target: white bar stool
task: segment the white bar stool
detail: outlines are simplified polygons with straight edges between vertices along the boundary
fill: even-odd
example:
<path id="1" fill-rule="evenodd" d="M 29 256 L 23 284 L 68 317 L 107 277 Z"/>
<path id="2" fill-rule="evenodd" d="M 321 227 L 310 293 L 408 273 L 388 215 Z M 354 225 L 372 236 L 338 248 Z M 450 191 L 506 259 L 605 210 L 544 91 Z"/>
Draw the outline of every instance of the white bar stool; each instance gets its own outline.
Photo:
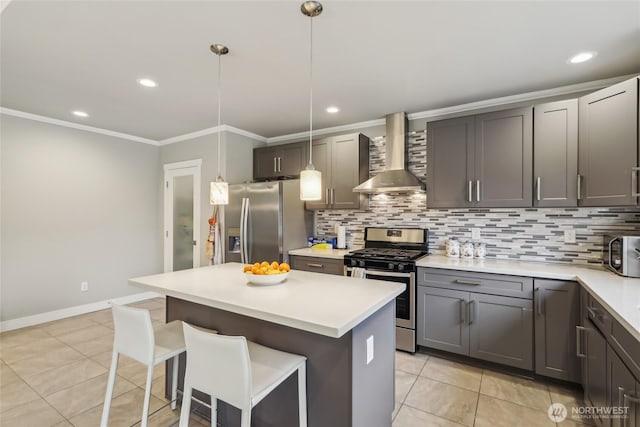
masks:
<path id="1" fill-rule="evenodd" d="M 251 423 L 251 410 L 257 404 L 296 370 L 298 375 L 299 426 L 307 427 L 306 382 L 306 357 L 276 350 L 248 341 L 244 336 L 223 336 L 200 331 L 183 322 L 187 354 L 186 369 L 182 404 L 179 427 L 188 427 L 192 393 L 193 389 L 209 394 L 211 398 L 212 427 L 216 425 L 217 398 L 241 409 L 241 427 L 249 427 Z"/>
<path id="2" fill-rule="evenodd" d="M 148 310 L 113 304 L 112 310 L 115 330 L 112 361 L 107 386 L 101 422 L 101 427 L 107 427 L 119 357 L 122 354 L 148 366 L 145 390 L 145 395 L 141 423 L 142 427 L 147 426 L 151 388 L 154 366 L 173 358 L 171 408 L 176 409 L 178 365 L 179 355 L 185 351 L 185 345 L 182 325 L 181 321 L 176 320 L 161 326 L 154 331 Z"/>

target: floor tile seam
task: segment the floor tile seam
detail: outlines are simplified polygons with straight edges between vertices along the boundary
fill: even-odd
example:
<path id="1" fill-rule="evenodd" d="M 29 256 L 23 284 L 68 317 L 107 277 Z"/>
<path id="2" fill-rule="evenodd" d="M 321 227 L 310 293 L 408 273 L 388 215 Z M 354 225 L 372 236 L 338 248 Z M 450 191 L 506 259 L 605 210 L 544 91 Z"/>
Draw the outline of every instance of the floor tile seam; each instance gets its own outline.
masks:
<path id="1" fill-rule="evenodd" d="M 23 377 L 16 372 L 10 365 L 3 360 L 3 362 L 6 366 L 14 375 L 17 379 L 17 380 L 21 380 L 25 382 L 26 382 Z M 12 381 L 8 382 L 4 384 L 10 384 Z M 2 381 L 0 381 L 0 386 L 2 386 Z M 16 381 L 16 379 L 12 380 L 15 381 Z"/>
<path id="2" fill-rule="evenodd" d="M 484 375 L 484 369 L 482 369 L 481 374 L 480 382 L 477 395 L 476 406 L 474 415 L 473 426 L 474 427 L 476 423 L 479 405 L 480 391 L 482 387 L 482 382 Z"/>
<path id="3" fill-rule="evenodd" d="M 93 341 L 104 337 L 110 335 L 113 331 L 113 329 L 107 328 L 107 327 L 103 325 L 98 325 L 104 328 L 109 329 L 109 331 L 103 333 L 98 335 L 94 335 L 90 338 L 81 340 L 81 341 L 69 343 L 59 338 L 61 336 L 68 335 L 66 334 L 62 334 L 53 338 L 55 338 L 59 341 L 65 343 L 65 344 L 70 346 L 76 344 L 84 343 L 89 341 Z M 95 326 L 88 326 L 90 327 L 80 329 L 78 330 L 69 332 L 69 334 L 79 332 L 93 327 Z"/>
<path id="4" fill-rule="evenodd" d="M 50 336 L 45 339 L 53 339 L 63 346 L 71 347 L 66 343 L 53 336 Z M 36 357 L 44 350 L 40 350 L 40 351 L 34 354 L 27 357 L 21 357 L 20 360 L 26 360 L 31 358 Z M 32 344 L 32 342 L 29 343 L 21 344 L 17 346 L 13 346 L 9 348 L 14 349 L 17 347 L 27 346 Z M 4 358 L 1 359 L 5 364 L 9 365 L 8 364 L 9 362 Z M 10 362 L 15 364 L 15 361 Z M 52 350 L 54 351 L 58 350 L 57 348 L 56 350 Z"/>
<path id="5" fill-rule="evenodd" d="M 105 374 L 108 374 L 109 370 L 105 370 L 107 371 L 101 373 L 84 379 L 84 380 L 77 383 L 72 384 L 66 387 L 59 389 L 56 390 L 46 394 L 37 393 L 44 399 L 48 396 L 50 396 L 54 394 L 71 388 L 88 381 Z M 92 360 L 88 359 L 92 362 L 97 364 L 102 367 L 102 365 L 100 365 Z M 73 363 L 80 362 L 83 360 L 78 360 L 73 362 Z M 63 367 L 70 366 L 68 365 L 64 365 Z M 53 369 L 57 369 L 59 368 L 55 368 Z M 39 375 L 41 374 L 37 374 L 35 375 Z M 27 381 L 23 379 L 25 382 Z"/>
<path id="6" fill-rule="evenodd" d="M 44 402 L 59 415 L 60 415 L 63 420 L 67 420 L 66 417 L 57 410 L 49 401 L 45 399 L 45 397 L 30 385 L 23 377 L 17 374 L 15 374 L 19 376 L 20 380 L 26 384 L 38 397 L 38 398 Z M 15 407 L 13 408 L 16 408 L 20 406 L 26 405 L 36 401 L 36 399 L 30 401 Z M 4 412 L 6 411 L 1 411 Z"/>
<path id="7" fill-rule="evenodd" d="M 417 379 L 421 378 L 440 383 L 446 385 L 454 387 L 460 390 L 478 394 L 480 393 L 480 389 L 476 390 L 478 391 L 471 390 L 467 388 L 461 387 L 457 385 L 449 383 L 439 380 L 428 377 L 418 375 L 417 377 L 419 377 Z"/>
<path id="8" fill-rule="evenodd" d="M 74 316 L 64 318 L 60 319 L 50 322 L 44 323 L 39 328 L 45 333 L 55 338 L 60 335 L 63 335 L 67 333 L 77 332 L 78 331 L 101 324 L 91 319 L 85 319 L 91 322 L 95 324 L 95 325 L 84 326 L 79 328 L 70 330 L 63 333 L 55 335 L 48 331 L 47 330 L 47 323 L 51 324 L 48 326 L 52 326 L 59 322 L 63 322 L 72 320 Z"/>
<path id="9" fill-rule="evenodd" d="M 55 369 L 58 369 L 69 365 L 73 363 L 77 362 L 82 359 L 76 359 L 72 360 L 64 359 L 65 363 L 58 366 L 48 368 L 40 372 L 34 373 L 26 376 L 39 375 L 46 373 Z M 26 382 L 25 378 L 26 377 L 20 374 L 19 374 L 14 370 L 14 371 L 19 376 L 22 381 Z M 74 349 L 70 347 L 72 350 L 78 352 L 83 358 L 87 358 L 83 354 Z M 24 360 L 28 361 L 33 358 L 30 358 L 26 359 L 21 359 L 21 361 Z M 5 363 L 9 366 L 10 366 L 6 361 Z"/>
<path id="10" fill-rule="evenodd" d="M 438 417 L 454 423 L 461 426 L 465 426 L 465 424 L 460 423 L 457 421 L 438 414 L 433 413 L 421 408 L 416 407 L 406 403 L 402 403 L 404 404 L 401 406 L 406 406 L 424 413 Z"/>

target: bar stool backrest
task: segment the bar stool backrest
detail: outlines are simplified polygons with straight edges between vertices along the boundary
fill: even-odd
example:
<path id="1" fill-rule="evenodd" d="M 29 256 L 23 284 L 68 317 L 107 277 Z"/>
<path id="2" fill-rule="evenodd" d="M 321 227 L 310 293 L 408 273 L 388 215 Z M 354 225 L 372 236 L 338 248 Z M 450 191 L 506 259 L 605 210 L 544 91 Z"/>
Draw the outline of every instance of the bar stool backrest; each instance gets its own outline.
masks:
<path id="1" fill-rule="evenodd" d="M 251 363 L 246 338 L 242 336 L 227 336 L 200 331 L 183 322 L 187 359 L 186 379 L 194 389 L 202 391 L 241 409 L 251 409 Z"/>
<path id="2" fill-rule="evenodd" d="M 113 304 L 112 308 L 114 323 L 114 350 L 147 365 L 153 365 L 155 341 L 153 329 L 150 314 L 148 310 Z"/>

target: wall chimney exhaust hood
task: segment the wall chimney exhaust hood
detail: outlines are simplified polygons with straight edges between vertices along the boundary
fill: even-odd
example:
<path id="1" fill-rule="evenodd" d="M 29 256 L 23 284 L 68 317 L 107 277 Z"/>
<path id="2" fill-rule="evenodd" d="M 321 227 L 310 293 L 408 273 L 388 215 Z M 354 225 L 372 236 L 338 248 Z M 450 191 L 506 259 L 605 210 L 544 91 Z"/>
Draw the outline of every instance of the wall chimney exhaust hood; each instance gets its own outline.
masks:
<path id="1" fill-rule="evenodd" d="M 425 192 L 424 184 L 412 174 L 406 170 L 406 159 L 408 154 L 406 141 L 407 137 L 408 120 L 404 112 L 390 114 L 385 117 L 386 125 L 386 165 L 385 170 L 354 188 L 353 192 L 373 194 L 377 193 L 400 192 Z"/>

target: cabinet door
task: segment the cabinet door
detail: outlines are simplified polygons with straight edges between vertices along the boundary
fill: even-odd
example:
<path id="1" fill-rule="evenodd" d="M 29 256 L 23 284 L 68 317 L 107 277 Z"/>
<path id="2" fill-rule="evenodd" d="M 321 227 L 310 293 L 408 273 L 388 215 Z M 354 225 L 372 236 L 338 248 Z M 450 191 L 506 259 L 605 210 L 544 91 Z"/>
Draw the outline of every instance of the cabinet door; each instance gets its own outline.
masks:
<path id="1" fill-rule="evenodd" d="M 262 180 L 277 177 L 277 156 L 275 147 L 265 147 L 263 148 L 256 148 L 253 152 L 253 160 L 254 180 Z"/>
<path id="2" fill-rule="evenodd" d="M 638 79 L 632 79 L 585 96 L 579 99 L 579 172 L 581 176 L 581 193 L 579 197 L 581 206 L 611 206 L 636 205 L 638 199 L 632 196 L 632 191 L 636 191 L 638 182 L 633 168 L 638 166 L 638 142 L 637 137 L 638 115 Z"/>
<path id="3" fill-rule="evenodd" d="M 535 369 L 538 374 L 568 381 L 579 382 L 581 361 L 577 358 L 575 345 L 576 341 L 575 333 L 579 318 L 578 283 L 565 281 L 534 279 L 534 299 L 535 313 Z"/>
<path id="4" fill-rule="evenodd" d="M 465 355 L 469 355 L 469 329 L 467 321 L 467 303 L 469 299 L 469 293 L 465 292 L 421 286 L 417 286 L 417 344 L 428 347 Z"/>
<path id="5" fill-rule="evenodd" d="M 533 305 L 531 300 L 516 298 L 471 293 L 469 304 L 469 318 L 470 356 L 477 358 L 523 369 L 533 370 Z"/>
<path id="6" fill-rule="evenodd" d="M 607 396 L 608 406 L 617 407 L 628 407 L 628 417 L 627 421 L 615 419 L 611 420 L 611 427 L 640 427 L 638 408 L 636 402 L 638 395 L 637 382 L 631 372 L 609 345 L 607 348 L 607 373 L 608 379 Z"/>
<path id="7" fill-rule="evenodd" d="M 426 177 L 427 207 L 432 208 L 467 207 L 472 206 L 475 195 L 473 191 L 474 167 L 474 116 L 431 122 L 427 124 L 427 160 Z"/>
<path id="8" fill-rule="evenodd" d="M 490 113 L 476 116 L 475 121 L 475 193 L 477 207 L 528 207 L 532 205 L 532 108 L 521 108 Z"/>
<path id="9" fill-rule="evenodd" d="M 585 341 L 585 352 L 586 356 L 585 365 L 585 376 L 583 385 L 585 394 L 585 403 L 589 406 L 603 407 L 607 405 L 607 373 L 606 354 L 607 344 L 605 339 L 599 331 L 587 320 L 587 329 L 583 337 Z M 600 426 L 604 425 L 603 420 L 596 418 L 596 422 Z"/>
<path id="10" fill-rule="evenodd" d="M 313 142 L 312 149 L 312 160 L 315 168 L 322 173 L 322 199 L 318 201 L 311 201 L 305 202 L 305 209 L 326 209 L 329 205 L 329 185 L 331 173 L 331 164 L 330 160 L 331 156 L 331 138 L 325 138 Z"/>
<path id="11" fill-rule="evenodd" d="M 280 150 L 278 160 L 278 176 L 299 176 L 301 171 L 305 168 L 308 162 L 308 142 L 301 142 L 299 143 L 287 144 L 279 146 Z"/>
<path id="12" fill-rule="evenodd" d="M 333 209 L 354 209 L 359 207 L 359 200 L 360 194 L 353 192 L 353 188 L 359 185 L 359 135 L 355 134 L 332 138 L 331 147 L 331 172 L 330 201 Z"/>
<path id="13" fill-rule="evenodd" d="M 538 105 L 534 107 L 534 161 L 534 206 L 545 207 L 577 206 L 577 188 L 578 130 L 578 103 L 576 99 Z"/>

